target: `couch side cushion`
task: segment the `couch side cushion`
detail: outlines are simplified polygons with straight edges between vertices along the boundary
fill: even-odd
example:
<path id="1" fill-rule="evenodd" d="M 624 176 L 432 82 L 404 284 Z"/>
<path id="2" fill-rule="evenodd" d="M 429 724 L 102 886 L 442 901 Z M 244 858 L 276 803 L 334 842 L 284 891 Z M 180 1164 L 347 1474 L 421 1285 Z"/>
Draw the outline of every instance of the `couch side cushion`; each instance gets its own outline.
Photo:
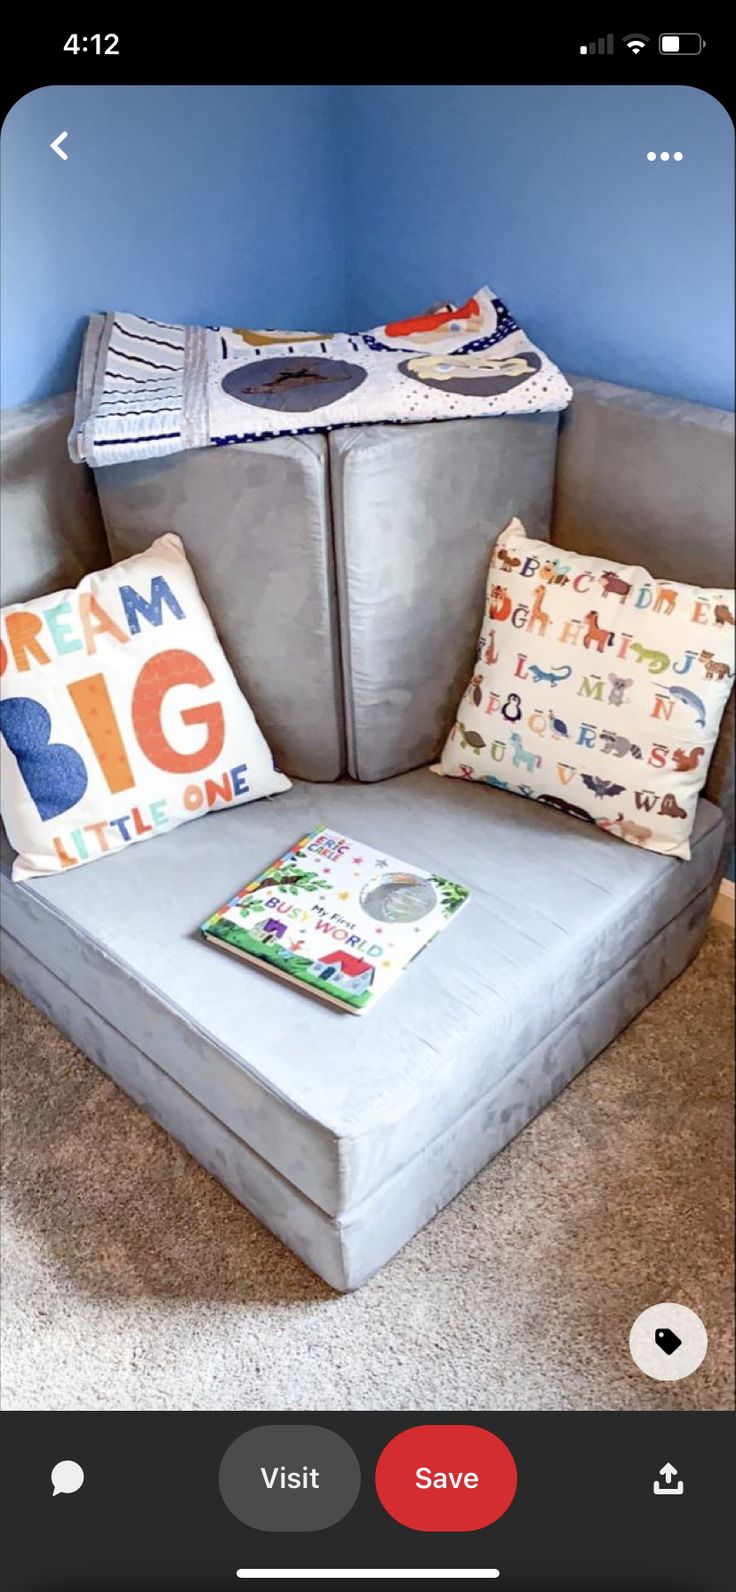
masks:
<path id="1" fill-rule="evenodd" d="M 203 596 L 239 685 L 248 699 L 279 766 L 290 776 L 330 782 L 343 772 L 343 726 L 325 440 L 320 436 L 303 436 L 233 447 L 197 450 L 171 457 L 104 467 L 95 474 L 112 557 L 118 560 L 140 551 L 164 531 L 180 535 Z"/>
<path id="2" fill-rule="evenodd" d="M 734 416 L 728 411 L 572 375 L 574 401 L 561 419 L 552 521 L 552 540 L 559 546 L 600 557 L 615 557 L 619 563 L 645 564 L 657 578 L 714 587 L 734 586 L 733 499 L 734 475 Z"/>
<path id="3" fill-rule="evenodd" d="M 531 536 L 548 536 L 558 418 L 555 414 L 417 425 L 356 427 L 330 433 L 329 442 L 350 774 L 363 781 L 376 781 L 427 763 L 440 751 L 473 660 L 481 616 L 488 563 L 495 538 L 515 513 L 522 518 Z"/>
<path id="4" fill-rule="evenodd" d="M 636 987 L 639 953 L 670 921 L 697 917 L 705 925 L 723 830 L 718 810 L 700 801 L 689 864 L 622 844 L 603 832 L 532 802 L 422 770 L 377 784 L 296 785 L 277 800 L 217 813 L 105 860 L 105 864 L 15 886 L 2 879 L 3 928 L 267 1162 L 332 1217 L 351 1210 L 503 1080 L 624 968 Z M 196 930 L 209 911 L 317 822 L 471 886 L 468 906 L 405 971 L 395 989 L 363 1018 L 345 1014 L 206 944 Z M 648 985 L 641 1004 L 658 992 Z"/>
<path id="5" fill-rule="evenodd" d="M 624 563 L 644 564 L 656 578 L 723 588 L 734 587 L 734 416 L 729 411 L 571 375 L 574 399 L 561 421 L 552 521 L 552 540 L 558 546 Z M 727 845 L 732 840 L 734 819 L 734 716 L 733 695 L 725 713 L 705 789 L 707 798 L 721 807 L 726 821 Z"/>
<path id="6" fill-rule="evenodd" d="M 5 606 L 76 585 L 83 576 L 109 564 L 110 559 L 93 476 L 88 469 L 71 463 L 66 442 L 73 415 L 74 395 L 69 394 L 1 412 L 0 423 L 1 559 L 0 603 Z"/>

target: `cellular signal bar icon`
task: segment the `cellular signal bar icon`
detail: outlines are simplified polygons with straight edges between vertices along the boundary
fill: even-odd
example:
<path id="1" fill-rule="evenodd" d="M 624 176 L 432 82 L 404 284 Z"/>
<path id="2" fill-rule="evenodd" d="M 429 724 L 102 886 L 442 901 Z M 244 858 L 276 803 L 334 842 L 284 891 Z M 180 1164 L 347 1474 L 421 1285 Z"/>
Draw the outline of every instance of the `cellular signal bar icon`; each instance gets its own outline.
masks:
<path id="1" fill-rule="evenodd" d="M 597 43 L 594 41 L 586 45 L 581 45 L 578 52 L 582 55 L 597 55 L 612 54 L 614 51 L 614 37 L 610 32 L 607 36 L 599 38 Z"/>

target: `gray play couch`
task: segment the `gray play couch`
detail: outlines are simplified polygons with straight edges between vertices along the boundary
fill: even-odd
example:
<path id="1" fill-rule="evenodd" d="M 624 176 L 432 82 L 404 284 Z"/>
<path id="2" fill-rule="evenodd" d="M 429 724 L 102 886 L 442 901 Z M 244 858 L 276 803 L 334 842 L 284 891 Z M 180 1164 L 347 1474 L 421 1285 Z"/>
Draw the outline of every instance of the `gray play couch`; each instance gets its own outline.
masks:
<path id="1" fill-rule="evenodd" d="M 732 705 L 699 811 L 688 865 L 634 848 L 534 802 L 430 774 L 474 656 L 490 549 L 505 521 L 518 513 L 531 535 L 618 560 L 644 562 L 661 578 L 731 584 L 732 417 L 703 407 L 573 378 L 576 399 L 558 429 L 556 416 L 354 429 L 104 469 L 96 479 L 66 459 L 69 402 L 58 400 L 6 416 L 3 474 L 3 602 L 52 590 L 172 529 L 182 536 L 229 658 L 294 789 L 281 797 L 213 815 L 69 875 L 13 886 L 2 863 L 4 971 L 51 1019 L 313 1268 L 338 1289 L 355 1288 L 403 1245 L 688 963 L 703 938 L 733 822 Z M 209 948 L 196 933 L 202 917 L 299 834 L 320 822 L 471 886 L 470 906 L 367 1018 L 354 1021 Z"/>

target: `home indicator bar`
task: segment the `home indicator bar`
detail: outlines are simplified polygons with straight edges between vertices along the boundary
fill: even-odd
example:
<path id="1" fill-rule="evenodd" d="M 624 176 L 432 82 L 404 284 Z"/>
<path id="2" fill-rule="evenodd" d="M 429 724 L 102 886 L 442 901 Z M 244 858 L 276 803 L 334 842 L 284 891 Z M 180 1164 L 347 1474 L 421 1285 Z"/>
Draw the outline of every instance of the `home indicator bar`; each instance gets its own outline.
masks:
<path id="1" fill-rule="evenodd" d="M 368 1580 L 388 1579 L 476 1580 L 499 1578 L 499 1569 L 461 1568 L 449 1569 L 439 1568 L 387 1569 L 365 1568 L 342 1569 L 332 1568 L 278 1569 L 270 1568 L 242 1568 L 235 1573 L 238 1579 L 267 1579 L 272 1580 L 293 1579 L 328 1580 L 341 1578 Z"/>

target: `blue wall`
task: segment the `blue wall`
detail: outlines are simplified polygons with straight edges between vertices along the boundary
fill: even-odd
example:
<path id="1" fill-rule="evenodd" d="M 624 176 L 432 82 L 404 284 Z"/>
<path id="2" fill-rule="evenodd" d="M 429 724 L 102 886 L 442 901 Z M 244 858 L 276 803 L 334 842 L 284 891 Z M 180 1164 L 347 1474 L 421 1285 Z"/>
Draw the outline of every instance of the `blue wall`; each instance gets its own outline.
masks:
<path id="1" fill-rule="evenodd" d="M 335 174 L 328 91 L 318 86 L 194 87 L 52 87 L 35 90 L 12 108 L 2 134 L 3 194 L 3 406 L 10 406 L 73 387 L 83 320 L 94 309 L 129 309 L 176 321 L 322 326 L 345 320 L 342 229 L 334 209 Z M 48 149 L 59 131 L 68 130 L 66 163 Z"/>
<path id="2" fill-rule="evenodd" d="M 368 87 L 351 90 L 347 163 L 348 294 L 355 325 L 366 325 L 446 297 L 461 300 L 488 280 L 534 339 L 568 370 L 726 407 L 733 405 L 733 127 L 725 110 L 706 93 L 687 87 Z M 646 162 L 648 149 L 684 152 L 682 163 Z"/>
<path id="3" fill-rule="evenodd" d="M 439 297 L 462 299 L 487 280 L 551 357 L 571 370 L 724 406 L 732 405 L 732 126 L 715 100 L 691 88 L 284 86 L 56 88 L 36 90 L 12 109 L 3 130 L 4 200 L 4 406 L 72 387 L 83 320 L 91 309 L 125 308 L 173 320 L 356 328 L 417 310 Z M 683 163 L 646 163 L 647 148 L 684 150 Z M 69 129 L 68 162 L 58 161 L 47 146 L 62 128 Z"/>

